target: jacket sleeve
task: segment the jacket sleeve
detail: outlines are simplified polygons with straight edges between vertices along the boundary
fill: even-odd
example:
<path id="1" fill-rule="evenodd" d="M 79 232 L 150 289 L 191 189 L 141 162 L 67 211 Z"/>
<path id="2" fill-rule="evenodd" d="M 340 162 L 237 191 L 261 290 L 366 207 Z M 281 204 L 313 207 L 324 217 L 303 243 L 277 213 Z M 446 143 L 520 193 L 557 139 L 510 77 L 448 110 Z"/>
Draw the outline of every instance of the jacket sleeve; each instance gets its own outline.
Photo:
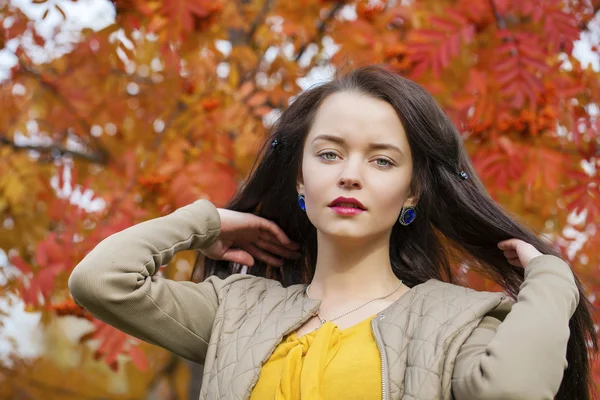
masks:
<path id="1" fill-rule="evenodd" d="M 532 259 L 525 270 L 525 278 L 517 297 L 517 301 L 502 322 L 494 316 L 486 316 L 461 347 L 455 362 L 452 381 L 452 393 L 457 400 L 484 399 L 534 400 L 541 399 L 553 399 L 558 391 L 567 364 L 566 355 L 567 343 L 570 335 L 569 322 L 579 301 L 579 293 L 572 273 L 568 265 L 560 258 L 550 255 L 544 255 Z"/>
<path id="2" fill-rule="evenodd" d="M 225 282 L 213 276 L 201 283 L 171 281 L 155 275 L 160 266 L 167 264 L 178 251 L 208 246 L 214 242 L 220 233 L 220 222 L 218 210 L 207 200 L 199 200 L 168 215 L 141 223 L 114 234 L 100 242 L 75 268 L 69 278 L 68 285 L 74 300 L 97 318 L 133 336 L 165 348 L 190 360 L 203 362 L 218 304 L 218 292 Z"/>

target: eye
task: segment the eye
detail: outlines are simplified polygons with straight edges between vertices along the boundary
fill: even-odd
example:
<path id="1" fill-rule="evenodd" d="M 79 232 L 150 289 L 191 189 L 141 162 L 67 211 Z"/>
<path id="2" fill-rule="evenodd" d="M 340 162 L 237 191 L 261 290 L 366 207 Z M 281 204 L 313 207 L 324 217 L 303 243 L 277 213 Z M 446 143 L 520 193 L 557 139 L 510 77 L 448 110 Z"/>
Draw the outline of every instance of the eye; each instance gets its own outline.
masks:
<path id="1" fill-rule="evenodd" d="M 333 161 L 338 157 L 336 153 L 332 152 L 324 152 L 320 154 L 319 153 L 319 157 L 325 160 L 329 161 Z"/>
<path id="2" fill-rule="evenodd" d="M 375 160 L 376 164 L 381 167 L 388 168 L 394 165 L 393 164 L 390 160 L 389 160 L 385 158 L 379 158 Z"/>

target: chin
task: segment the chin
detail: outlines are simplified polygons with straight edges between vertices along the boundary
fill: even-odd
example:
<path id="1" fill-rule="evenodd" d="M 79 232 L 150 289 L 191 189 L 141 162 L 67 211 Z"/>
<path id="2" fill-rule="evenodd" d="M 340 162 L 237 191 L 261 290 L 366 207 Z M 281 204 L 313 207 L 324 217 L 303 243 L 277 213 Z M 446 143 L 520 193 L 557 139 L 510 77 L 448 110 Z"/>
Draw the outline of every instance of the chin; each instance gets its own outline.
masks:
<path id="1" fill-rule="evenodd" d="M 366 229 L 361 229 L 358 227 L 352 228 L 348 227 L 344 227 L 339 229 L 333 229 L 329 228 L 325 230 L 321 230 L 321 233 L 325 236 L 327 236 L 335 240 L 349 240 L 358 241 L 366 239 L 373 236 L 376 233 Z"/>

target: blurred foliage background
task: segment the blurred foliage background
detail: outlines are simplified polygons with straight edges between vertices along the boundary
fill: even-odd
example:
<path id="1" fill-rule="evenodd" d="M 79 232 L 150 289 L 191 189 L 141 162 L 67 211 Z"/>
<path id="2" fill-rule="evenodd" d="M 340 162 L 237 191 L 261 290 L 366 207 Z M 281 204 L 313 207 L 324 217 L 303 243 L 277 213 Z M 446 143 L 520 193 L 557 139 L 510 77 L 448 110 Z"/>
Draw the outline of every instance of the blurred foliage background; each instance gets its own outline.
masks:
<path id="1" fill-rule="evenodd" d="M 459 127 L 480 176 L 495 199 L 555 243 L 581 279 L 594 303 L 600 290 L 600 240 L 600 159 L 599 80 L 600 0 L 343 0 L 6 0 L 0 3 L 0 286 L 1 322 L 0 399 L 197 399 L 200 367 L 125 335 L 89 316 L 72 302 L 66 286 L 71 269 L 103 238 L 138 222 L 163 215 L 202 197 L 222 207 L 247 175 L 270 124 L 301 90 L 329 79 L 336 69 L 379 62 L 427 87 Z M 194 280 L 200 268 L 195 252 L 184 252 L 159 273 L 176 280 Z M 462 282 L 475 288 L 492 289 L 494 285 L 467 271 Z M 594 366 L 595 380 L 600 383 L 600 366 Z"/>

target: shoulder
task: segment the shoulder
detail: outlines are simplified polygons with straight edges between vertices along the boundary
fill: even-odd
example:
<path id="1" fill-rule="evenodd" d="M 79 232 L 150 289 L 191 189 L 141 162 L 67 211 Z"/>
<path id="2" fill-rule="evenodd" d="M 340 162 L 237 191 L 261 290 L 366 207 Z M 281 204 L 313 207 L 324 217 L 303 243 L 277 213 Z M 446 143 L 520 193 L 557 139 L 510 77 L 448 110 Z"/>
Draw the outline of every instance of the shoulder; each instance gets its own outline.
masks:
<path id="1" fill-rule="evenodd" d="M 284 301 L 290 297 L 297 296 L 303 292 L 304 285 L 294 285 L 286 288 L 278 281 L 246 274 L 233 274 L 224 279 L 212 276 L 207 279 L 214 285 L 219 297 L 220 301 L 225 300 L 235 302 L 239 304 L 247 303 L 247 307 L 268 298 L 271 301 L 277 300 Z"/>
<path id="2" fill-rule="evenodd" d="M 417 296 L 427 299 L 442 301 L 450 301 L 462 299 L 466 299 L 475 301 L 480 300 L 486 300 L 491 298 L 495 299 L 501 297 L 506 297 L 506 294 L 502 292 L 496 292 L 478 291 L 471 288 L 462 286 L 455 284 L 441 281 L 434 279 L 429 280 L 412 288 Z"/>
<path id="3" fill-rule="evenodd" d="M 495 313 L 504 314 L 510 310 L 512 302 L 505 292 L 493 292 L 479 291 L 466 287 L 433 279 L 415 286 L 408 292 L 409 298 L 404 302 L 405 306 L 418 313 L 422 316 L 429 315 L 437 316 L 442 315 L 446 318 L 456 318 L 468 320 L 479 318 L 488 313 Z"/>

